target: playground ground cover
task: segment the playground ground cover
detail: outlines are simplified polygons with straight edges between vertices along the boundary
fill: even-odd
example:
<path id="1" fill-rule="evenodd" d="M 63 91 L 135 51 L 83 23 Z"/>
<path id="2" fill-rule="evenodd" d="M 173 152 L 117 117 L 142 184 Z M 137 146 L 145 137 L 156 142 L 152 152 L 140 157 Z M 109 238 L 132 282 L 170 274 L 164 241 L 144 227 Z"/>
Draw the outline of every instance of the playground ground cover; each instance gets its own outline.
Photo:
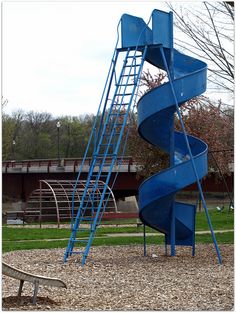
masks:
<path id="1" fill-rule="evenodd" d="M 94 310 L 184 310 L 196 311 L 205 310 L 232 310 L 233 306 L 234 238 L 234 212 L 211 210 L 210 213 L 213 226 L 223 259 L 223 265 L 219 266 L 211 236 L 204 212 L 198 212 L 196 218 L 196 256 L 192 259 L 190 247 L 177 247 L 177 253 L 176 257 L 171 258 L 164 255 L 164 236 L 157 232 L 155 236 L 152 229 L 147 228 L 147 257 L 143 257 L 143 226 L 137 226 L 137 219 L 133 220 L 134 224 L 114 225 L 103 225 L 98 231 L 85 266 L 82 267 L 77 256 L 73 255 L 65 265 L 63 261 L 63 255 L 68 242 L 70 231 L 68 224 L 59 229 L 53 224 L 45 225 L 40 229 L 38 225 L 24 226 L 4 226 L 2 232 L 3 261 L 28 272 L 51 277 L 56 277 L 64 280 L 67 285 L 67 290 L 40 286 L 37 305 L 31 305 L 32 285 L 26 282 L 24 286 L 22 298 L 16 297 L 19 282 L 9 277 L 3 276 L 2 292 L 3 302 L 3 310 L 57 311 Z"/>
<path id="2" fill-rule="evenodd" d="M 32 305 L 30 301 L 32 294 L 32 284 L 25 282 L 23 290 L 22 298 L 16 298 L 19 282 L 9 277 L 3 276 L 2 290 L 3 304 L 3 310 L 55 311 L 112 310 L 132 310 L 187 311 L 217 311 L 221 310 L 226 311 L 233 310 L 234 300 L 234 250 L 233 245 L 219 245 L 223 260 L 223 265 L 219 265 L 213 244 L 208 245 L 196 244 L 196 257 L 191 258 L 191 249 L 187 247 L 177 247 L 177 255 L 173 257 L 164 256 L 164 246 L 151 244 L 147 248 L 148 257 L 143 257 L 142 245 L 112 246 L 106 246 L 92 247 L 86 264 L 83 268 L 78 260 L 78 256 L 73 255 L 65 265 L 62 260 L 64 251 L 62 248 L 54 249 L 14 251 L 3 254 L 3 260 L 11 265 L 31 273 L 52 277 L 57 277 L 63 280 L 67 285 L 67 289 L 40 286 L 36 306 Z"/>

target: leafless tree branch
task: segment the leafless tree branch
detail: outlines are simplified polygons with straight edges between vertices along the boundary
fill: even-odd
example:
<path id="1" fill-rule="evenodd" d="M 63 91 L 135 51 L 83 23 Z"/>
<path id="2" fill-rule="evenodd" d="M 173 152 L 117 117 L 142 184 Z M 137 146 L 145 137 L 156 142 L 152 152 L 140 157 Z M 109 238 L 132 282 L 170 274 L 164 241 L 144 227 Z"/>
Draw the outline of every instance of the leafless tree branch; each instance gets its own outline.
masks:
<path id="1" fill-rule="evenodd" d="M 175 26 L 182 32 L 183 36 L 182 38 L 176 40 L 176 47 L 181 49 L 183 53 L 185 51 L 190 52 L 198 57 L 205 59 L 208 64 L 208 69 L 213 75 L 211 75 L 211 82 L 217 86 L 233 94 L 234 92 L 234 47 L 233 43 L 234 33 L 234 2 L 202 2 L 201 7 L 197 6 L 196 7 L 182 6 L 168 2 L 168 7 L 174 12 L 175 20 Z"/>

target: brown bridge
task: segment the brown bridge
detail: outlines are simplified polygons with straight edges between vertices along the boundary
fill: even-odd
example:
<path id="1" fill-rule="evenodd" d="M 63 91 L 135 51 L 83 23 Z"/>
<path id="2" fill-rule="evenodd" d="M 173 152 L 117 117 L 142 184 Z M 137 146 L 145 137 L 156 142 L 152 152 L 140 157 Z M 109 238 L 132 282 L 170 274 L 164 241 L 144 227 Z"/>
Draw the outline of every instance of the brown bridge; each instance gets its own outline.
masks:
<path id="1" fill-rule="evenodd" d="M 2 192 L 3 196 L 26 201 L 33 190 L 39 188 L 39 180 L 75 180 L 79 171 L 82 162 L 82 158 L 78 158 L 76 159 L 64 159 L 59 161 L 56 159 L 28 160 L 18 161 L 4 161 L 2 164 Z M 137 164 L 133 163 L 132 157 L 124 157 L 121 164 L 119 167 L 119 173 L 117 176 L 116 182 L 113 188 L 113 192 L 116 198 L 120 198 L 135 195 L 137 195 L 139 186 L 141 181 L 136 178 Z M 85 162 L 84 170 L 81 174 L 81 180 L 86 180 L 92 158 L 88 158 Z M 111 182 L 118 169 L 119 158 L 117 161 L 112 171 Z"/>
<path id="2" fill-rule="evenodd" d="M 59 161 L 55 159 L 27 160 L 19 161 L 2 161 L 2 191 L 3 197 L 7 197 L 18 200 L 26 201 L 33 190 L 39 188 L 39 180 L 75 180 L 79 171 L 82 162 L 82 158 L 77 158 L 75 159 L 64 159 Z M 133 161 L 132 157 L 124 157 L 120 166 L 119 167 L 119 172 L 113 190 L 115 198 L 120 198 L 139 194 L 138 193 L 138 189 L 143 179 L 138 179 L 136 174 L 138 165 Z M 225 185 L 223 181 L 216 181 L 214 174 L 212 174 L 203 180 L 203 187 L 204 191 L 221 192 L 225 190 Z M 81 179 L 86 180 L 92 158 L 87 158 L 85 164 L 83 173 L 82 171 Z M 230 191 L 233 190 L 233 175 L 225 177 Z M 111 180 L 118 171 L 118 163 L 121 161 L 118 159 L 113 169 Z M 197 190 L 195 184 L 188 187 L 186 190 Z"/>

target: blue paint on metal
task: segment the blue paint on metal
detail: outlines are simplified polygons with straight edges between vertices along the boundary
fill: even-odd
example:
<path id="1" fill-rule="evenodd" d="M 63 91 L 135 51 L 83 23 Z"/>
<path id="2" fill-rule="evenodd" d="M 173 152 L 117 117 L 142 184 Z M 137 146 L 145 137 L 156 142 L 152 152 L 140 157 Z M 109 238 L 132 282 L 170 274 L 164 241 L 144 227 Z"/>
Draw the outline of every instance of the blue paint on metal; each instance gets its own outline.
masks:
<path id="1" fill-rule="evenodd" d="M 215 235 L 213 229 L 211 222 L 211 221 L 207 207 L 203 193 L 201 185 L 200 180 L 203 177 L 199 177 L 198 169 L 197 168 L 194 160 L 193 155 L 186 131 L 180 111 L 174 87 L 169 70 L 167 64 L 164 53 L 162 48 L 161 47 L 161 52 L 168 76 L 170 85 L 171 87 L 171 91 L 174 97 L 176 109 L 177 114 L 179 118 L 183 132 L 184 138 L 190 158 L 192 166 L 200 194 L 205 212 L 210 230 L 217 254 L 219 264 L 223 263 L 222 262 L 222 258 L 220 252 Z"/>
<path id="2" fill-rule="evenodd" d="M 162 44 L 163 47 L 168 48 L 173 48 L 173 17 L 172 13 L 169 13 L 155 9 L 152 13 L 152 28 L 153 40 L 152 44 Z"/>
<path id="3" fill-rule="evenodd" d="M 94 151 L 84 190 L 78 211 L 72 223 L 72 231 L 64 257 L 65 262 L 72 253 L 77 253 L 82 254 L 82 265 L 84 265 L 87 257 L 97 229 L 107 205 L 107 201 L 103 201 L 111 178 L 112 170 L 118 157 L 123 156 L 125 151 L 126 137 L 124 141 L 124 148 L 121 147 L 121 143 L 128 118 L 134 99 L 136 99 L 136 93 L 146 53 L 147 48 L 143 45 L 141 53 L 136 47 L 127 48 L 126 50 L 120 50 L 116 49 L 112 63 L 112 69 L 109 80 L 107 78 L 106 96 L 103 92 L 104 100 L 102 109 L 100 109 L 98 115 L 103 112 L 99 119 L 97 115 L 95 124 L 92 131 L 92 138 L 96 138 L 95 148 L 90 151 Z M 81 241 L 76 238 L 80 231 L 83 221 L 90 221 L 90 232 L 86 240 Z M 123 65 L 120 71 L 119 77 L 117 81 L 116 65 L 119 59 L 124 57 Z M 100 179 L 105 182 L 103 188 L 99 187 L 100 195 L 99 199 L 97 196 L 97 191 Z M 79 250 L 75 248 L 75 243 L 85 243 L 85 247 Z M 94 141 L 91 138 L 89 145 Z M 89 150 L 89 147 L 87 147 L 86 154 Z M 89 184 L 92 180 L 94 185 Z M 108 172 L 104 169 L 108 167 Z M 91 201 L 87 201 L 88 197 Z"/>
<path id="4" fill-rule="evenodd" d="M 138 129 L 141 136 L 150 143 L 159 147 L 170 154 L 171 161 L 174 155 L 174 164 L 169 168 L 149 178 L 140 186 L 139 193 L 139 199 L 140 217 L 142 221 L 151 227 L 164 233 L 166 237 L 165 244 L 171 244 L 171 255 L 175 254 L 175 245 L 191 245 L 193 256 L 195 252 L 195 206 L 180 204 L 174 201 L 176 193 L 192 183 L 197 182 L 199 190 L 204 206 L 207 219 L 215 246 L 219 263 L 223 262 L 220 253 L 211 223 L 208 211 L 202 191 L 201 185 L 199 180 L 207 174 L 207 145 L 202 141 L 192 136 L 187 135 L 185 129 L 179 109 L 182 104 L 190 99 L 203 93 L 206 89 L 206 73 L 207 65 L 203 62 L 180 53 L 169 45 L 168 49 L 165 38 L 162 46 L 150 46 L 147 52 L 146 60 L 155 66 L 166 71 L 168 75 L 169 81 L 144 95 L 140 100 L 138 104 Z M 180 120 L 183 132 L 174 132 L 174 141 L 173 138 L 172 117 L 176 111 Z M 153 29 L 158 28 L 158 13 L 156 11 Z M 173 33 L 171 23 L 166 23 L 170 29 L 165 30 L 167 34 Z M 163 24 L 162 15 L 159 16 Z M 174 153 L 173 150 L 173 140 L 174 142 Z"/>
<path id="5" fill-rule="evenodd" d="M 65 262 L 72 253 L 82 254 L 82 265 L 84 265 L 103 214 L 108 204 L 104 199 L 108 184 L 113 186 L 116 178 L 111 183 L 111 174 L 117 158 L 124 156 L 127 137 L 127 133 L 122 149 L 121 144 L 130 111 L 137 96 L 137 92 L 144 62 L 144 60 L 167 72 L 169 81 L 145 94 L 138 102 L 138 132 L 145 140 L 170 154 L 170 167 L 149 178 L 139 188 L 139 215 L 144 224 L 165 234 L 165 246 L 171 243 L 171 255 L 175 254 L 175 245 L 187 245 L 192 246 L 192 256 L 195 252 L 195 220 L 196 206 L 177 202 L 175 200 L 175 196 L 178 191 L 197 181 L 203 203 L 220 263 L 221 258 L 210 220 L 199 180 L 207 174 L 207 145 L 199 139 L 186 134 L 181 116 L 179 112 L 179 106 L 191 98 L 201 94 L 206 90 L 206 63 L 180 53 L 173 48 L 173 14 L 154 10 L 147 24 L 140 18 L 126 14 L 122 16 L 117 28 L 121 27 L 121 47 L 118 48 L 119 39 L 119 30 L 115 48 L 107 78 L 91 134 L 74 188 L 72 200 L 72 231 L 64 257 Z M 81 201 L 76 216 L 74 216 L 74 199 L 76 187 L 78 182 L 89 151 L 93 151 L 92 160 Z M 90 232 L 87 238 L 80 241 L 77 237 L 84 221 L 90 222 Z M 174 132 L 173 121 L 175 111 L 179 116 L 183 132 Z M 98 198 L 96 193 L 101 179 L 105 182 Z M 78 243 L 85 244 L 85 248 L 75 249 Z M 144 256 L 146 253 L 146 239 L 144 235 Z M 121 58 L 123 58 L 123 66 L 119 68 Z M 152 17 L 152 29 L 148 26 Z M 103 170 L 108 167 L 108 171 Z"/>
<path id="6" fill-rule="evenodd" d="M 151 30 L 142 19 L 131 15 L 125 14 L 123 14 L 121 18 L 121 24 L 122 44 L 122 48 L 135 47 L 137 46 L 137 42 L 139 46 L 143 46 L 147 45 L 152 44 L 152 32 Z"/>
<path id="7" fill-rule="evenodd" d="M 144 256 L 147 256 L 147 251 L 146 244 L 147 246 L 146 241 L 146 226 L 147 225 L 143 224 L 143 242 L 144 252 Z"/>

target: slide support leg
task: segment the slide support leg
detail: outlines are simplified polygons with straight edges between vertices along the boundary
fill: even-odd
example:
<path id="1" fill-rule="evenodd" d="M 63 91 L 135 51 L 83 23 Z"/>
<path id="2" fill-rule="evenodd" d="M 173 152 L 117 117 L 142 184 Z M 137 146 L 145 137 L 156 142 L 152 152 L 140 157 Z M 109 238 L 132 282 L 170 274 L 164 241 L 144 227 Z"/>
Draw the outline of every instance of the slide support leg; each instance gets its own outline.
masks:
<path id="1" fill-rule="evenodd" d="M 202 202 L 205 212 L 207 220 L 211 233 L 211 234 L 217 254 L 219 264 L 222 264 L 222 259 L 213 228 L 205 200 L 202 189 L 200 181 L 198 175 L 193 157 L 189 143 L 184 124 L 180 111 L 174 87 L 170 73 L 168 67 L 163 48 L 162 46 L 160 50 L 162 57 L 163 61 L 169 80 L 170 85 L 174 99 L 176 108 L 176 110 L 183 132 L 186 144 L 189 154 L 193 169 L 194 173 L 195 173 L 196 181 L 200 194 Z"/>
<path id="2" fill-rule="evenodd" d="M 23 286 L 24 282 L 24 280 L 20 280 L 20 283 L 18 291 L 18 296 L 21 296 Z"/>
<path id="3" fill-rule="evenodd" d="M 171 256 L 175 256 L 175 206 L 173 203 L 172 208 L 171 224 Z"/>
<path id="4" fill-rule="evenodd" d="M 143 245 L 144 251 L 144 256 L 147 256 L 146 247 L 146 226 L 147 225 L 143 224 L 143 243 L 144 247 Z"/>

